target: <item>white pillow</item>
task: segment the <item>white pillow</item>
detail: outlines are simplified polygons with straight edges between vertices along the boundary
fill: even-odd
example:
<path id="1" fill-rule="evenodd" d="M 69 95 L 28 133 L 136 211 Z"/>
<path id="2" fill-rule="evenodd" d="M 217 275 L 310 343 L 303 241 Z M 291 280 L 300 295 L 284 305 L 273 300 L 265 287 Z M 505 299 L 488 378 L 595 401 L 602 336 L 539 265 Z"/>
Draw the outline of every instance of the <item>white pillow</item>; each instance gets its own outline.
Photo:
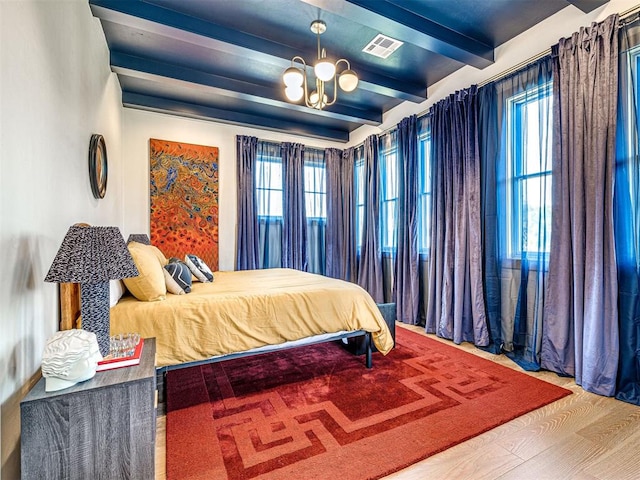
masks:
<path id="1" fill-rule="evenodd" d="M 122 280 L 110 280 L 110 286 L 109 284 L 110 292 L 110 307 L 114 307 L 118 302 L 123 295 L 125 291 L 125 287 Z"/>
<path id="2" fill-rule="evenodd" d="M 204 261 L 197 256 L 188 254 L 185 257 L 185 262 L 191 271 L 194 276 L 201 282 L 205 283 L 212 282 L 214 278 L 213 274 L 209 268 Z"/>

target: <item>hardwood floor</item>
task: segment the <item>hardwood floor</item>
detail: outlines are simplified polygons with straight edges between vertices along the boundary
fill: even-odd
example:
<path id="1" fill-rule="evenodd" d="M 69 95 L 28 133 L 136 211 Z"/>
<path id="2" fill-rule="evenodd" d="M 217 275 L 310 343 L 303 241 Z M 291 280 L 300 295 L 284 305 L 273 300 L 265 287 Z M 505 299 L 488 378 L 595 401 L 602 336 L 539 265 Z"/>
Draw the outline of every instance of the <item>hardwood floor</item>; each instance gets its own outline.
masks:
<path id="1" fill-rule="evenodd" d="M 509 422 L 385 478 L 389 480 L 463 479 L 540 480 L 574 479 L 585 480 L 634 480 L 640 478 L 640 407 L 586 392 L 570 378 L 563 378 L 549 372 L 528 372 L 533 376 L 572 390 L 572 395 Z M 156 480 L 166 479 L 165 456 L 165 416 L 159 414 L 157 423 L 156 456 Z M 521 369 L 505 356 L 496 356 L 477 349 L 468 343 L 457 348 L 517 370 Z M 398 324 L 398 328 L 406 328 L 424 334 L 423 328 Z M 453 346 L 452 342 L 428 336 Z"/>

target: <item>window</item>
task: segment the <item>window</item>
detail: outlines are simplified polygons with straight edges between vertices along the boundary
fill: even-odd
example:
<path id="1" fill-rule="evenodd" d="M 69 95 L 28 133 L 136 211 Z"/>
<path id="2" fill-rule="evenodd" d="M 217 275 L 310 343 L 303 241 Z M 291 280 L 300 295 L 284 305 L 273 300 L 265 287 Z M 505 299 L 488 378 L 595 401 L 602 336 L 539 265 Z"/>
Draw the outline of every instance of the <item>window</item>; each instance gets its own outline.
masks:
<path id="1" fill-rule="evenodd" d="M 255 170 L 255 180 L 256 190 L 255 194 L 256 208 L 259 229 L 258 236 L 258 268 L 278 268 L 282 266 L 282 242 L 283 220 L 283 166 L 280 154 L 280 145 L 259 142 Z"/>
<path id="2" fill-rule="evenodd" d="M 306 162 L 304 168 L 304 182 L 306 215 L 308 219 L 326 219 L 326 169 L 324 163 L 314 162 Z"/>
<path id="3" fill-rule="evenodd" d="M 620 261 L 629 262 L 634 258 L 636 263 L 636 268 L 640 273 L 640 256 L 635 252 L 640 252 L 640 224 L 637 220 L 640 206 L 640 99 L 640 79 L 638 75 L 640 71 L 640 45 L 628 45 L 636 43 L 636 39 L 628 34 L 637 27 L 625 27 L 624 43 L 621 47 L 620 79 L 619 88 L 620 100 L 618 104 L 617 118 L 616 153 L 615 191 L 617 207 L 621 221 L 627 226 L 623 237 L 625 246 L 620 253 Z M 626 218 L 634 219 L 627 222 Z"/>
<path id="4" fill-rule="evenodd" d="M 381 216 L 382 238 L 382 247 L 383 251 L 392 251 L 396 249 L 397 243 L 396 227 L 397 223 L 398 182 L 397 147 L 394 146 L 383 151 L 381 155 Z"/>
<path id="5" fill-rule="evenodd" d="M 620 164 L 616 169 L 626 173 L 631 209 L 630 215 L 637 215 L 640 204 L 640 184 L 638 180 L 640 176 L 640 142 L 639 138 L 640 126 L 640 103 L 638 95 L 640 95 L 640 79 L 637 75 L 640 71 L 640 46 L 634 46 L 626 55 L 628 59 L 626 67 L 621 69 L 627 78 L 626 87 L 621 87 L 622 93 L 626 98 L 626 102 L 618 107 L 618 119 L 626 128 L 626 144 L 623 148 L 617 147 L 618 154 L 623 153 L 617 161 L 626 164 L 622 169 Z M 640 252 L 640 231 L 638 223 L 634 221 L 635 225 L 633 232 L 633 244 L 635 252 Z M 640 255 L 636 254 L 636 267 L 640 272 Z"/>
<path id="6" fill-rule="evenodd" d="M 307 270 L 312 273 L 325 274 L 326 268 L 325 250 L 326 246 L 325 238 L 326 230 L 326 164 L 324 160 L 324 152 L 306 148 L 304 164 L 304 188 L 305 210 L 307 225 Z"/>
<path id="7" fill-rule="evenodd" d="M 396 235 L 398 188 L 397 147 L 389 141 L 388 142 L 391 146 L 380 152 L 380 176 L 381 184 L 380 195 L 381 199 L 380 212 L 380 220 L 382 251 L 390 251 L 396 249 Z M 358 149 L 356 153 L 354 174 L 355 186 L 356 222 L 357 250 L 360 251 L 364 234 L 365 196 L 365 186 L 367 181 L 365 169 L 363 149 Z"/>
<path id="8" fill-rule="evenodd" d="M 363 224 L 365 209 L 365 200 L 364 187 L 365 181 L 364 164 L 364 160 L 361 149 L 356 150 L 356 156 L 354 170 L 355 192 L 356 218 L 355 220 L 356 224 L 356 243 L 357 251 L 360 252 L 362 246 L 363 236 Z"/>
<path id="9" fill-rule="evenodd" d="M 640 194 L 638 182 L 636 179 L 638 166 L 640 162 L 640 142 L 638 134 L 640 130 L 640 104 L 638 100 L 640 92 L 640 79 L 637 75 L 640 71 L 640 46 L 636 46 L 628 51 L 625 56 L 626 60 L 621 72 L 626 78 L 621 89 L 621 96 L 622 100 L 618 108 L 618 117 L 624 131 L 625 144 L 617 148 L 617 168 L 623 168 L 627 173 L 627 180 L 631 199 L 637 199 Z M 640 251 L 640 235 L 636 242 L 636 251 Z"/>
<path id="10" fill-rule="evenodd" d="M 258 217 L 283 217 L 283 191 L 282 168 L 282 162 L 280 158 L 268 157 L 263 157 L 256 160 L 256 191 L 257 211 Z"/>
<path id="11" fill-rule="evenodd" d="M 430 245 L 431 225 L 431 206 L 432 196 L 431 173 L 432 169 L 431 162 L 431 141 L 430 132 L 426 131 L 419 136 L 418 143 L 419 166 L 418 217 L 418 248 L 420 254 L 428 254 Z"/>
<path id="12" fill-rule="evenodd" d="M 508 151 L 507 174 L 507 204 L 511 207 L 508 213 L 507 232 L 508 254 L 510 258 L 520 258 L 524 255 L 532 255 L 542 253 L 548 254 L 550 250 L 551 216 L 551 194 L 552 180 L 551 169 L 552 147 L 552 106 L 551 83 L 541 87 L 524 92 L 509 99 L 507 105 Z"/>

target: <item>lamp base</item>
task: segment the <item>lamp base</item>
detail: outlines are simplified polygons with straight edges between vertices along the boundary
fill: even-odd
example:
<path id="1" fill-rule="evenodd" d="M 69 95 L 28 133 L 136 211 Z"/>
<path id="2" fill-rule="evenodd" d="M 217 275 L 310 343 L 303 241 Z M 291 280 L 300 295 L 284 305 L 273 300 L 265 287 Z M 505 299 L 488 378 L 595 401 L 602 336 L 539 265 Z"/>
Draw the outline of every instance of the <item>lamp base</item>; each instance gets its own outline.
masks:
<path id="1" fill-rule="evenodd" d="M 109 281 L 99 283 L 81 284 L 81 305 L 82 329 L 91 332 L 95 333 L 100 351 L 103 357 L 108 355 L 110 348 L 110 320 L 109 297 Z"/>

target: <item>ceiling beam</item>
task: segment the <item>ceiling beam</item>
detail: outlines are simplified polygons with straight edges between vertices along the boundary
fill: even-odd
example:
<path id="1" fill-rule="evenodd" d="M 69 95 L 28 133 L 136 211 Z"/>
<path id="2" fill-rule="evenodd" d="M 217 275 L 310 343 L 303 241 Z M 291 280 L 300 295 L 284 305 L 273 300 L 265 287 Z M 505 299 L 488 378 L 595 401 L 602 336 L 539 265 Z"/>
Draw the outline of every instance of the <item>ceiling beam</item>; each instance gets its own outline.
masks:
<path id="1" fill-rule="evenodd" d="M 573 5 L 580 10 L 585 13 L 589 13 L 607 3 L 610 0 L 567 0 L 568 3 Z"/>
<path id="2" fill-rule="evenodd" d="M 403 8 L 401 2 L 378 0 L 300 0 L 303 2 L 317 7 L 321 9 L 370 27 L 404 42 L 478 68 L 484 68 L 494 63 L 494 53 L 492 47 L 427 19 Z"/>
<path id="3" fill-rule="evenodd" d="M 378 126 L 382 123 L 382 112 L 361 109 L 346 105 L 337 103 L 322 110 L 312 109 L 303 105 L 291 103 L 278 98 L 283 92 L 271 87 L 221 76 L 155 60 L 133 56 L 112 50 L 110 57 L 111 68 L 115 73 L 168 85 L 172 85 L 209 92 L 212 96 L 217 95 L 234 98 L 255 103 L 297 111 L 307 114 L 344 121 Z"/>
<path id="4" fill-rule="evenodd" d="M 265 117 L 237 111 L 231 111 L 183 102 L 155 96 L 146 95 L 124 91 L 122 95 L 123 106 L 132 108 L 193 118 L 219 121 L 228 124 L 259 127 L 262 129 L 280 132 L 285 131 L 293 134 L 345 143 L 349 140 L 349 132 L 345 130 L 339 130 L 319 126 L 287 121 L 271 117 Z"/>
<path id="5" fill-rule="evenodd" d="M 300 54 L 300 50 L 296 48 L 209 22 L 139 0 L 90 0 L 90 5 L 93 15 L 103 20 L 124 25 L 145 31 L 241 57 L 245 60 L 253 60 L 277 66 L 283 70 L 290 66 L 291 58 Z M 359 88 L 390 97 L 415 102 L 423 102 L 426 98 L 426 85 L 411 83 L 371 72 L 352 63 L 352 68 L 359 74 Z"/>

